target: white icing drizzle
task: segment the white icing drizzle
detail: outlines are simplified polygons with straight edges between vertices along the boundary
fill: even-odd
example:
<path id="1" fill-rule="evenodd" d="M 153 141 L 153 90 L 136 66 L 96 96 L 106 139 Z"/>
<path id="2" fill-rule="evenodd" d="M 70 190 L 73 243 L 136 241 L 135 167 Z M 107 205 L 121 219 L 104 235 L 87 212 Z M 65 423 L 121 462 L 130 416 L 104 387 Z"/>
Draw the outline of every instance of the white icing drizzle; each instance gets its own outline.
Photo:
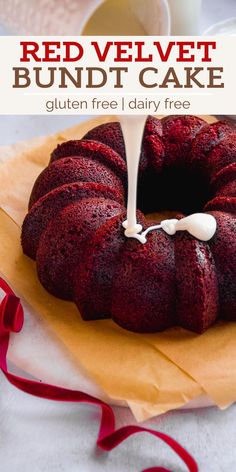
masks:
<path id="1" fill-rule="evenodd" d="M 146 231 L 142 232 L 137 239 L 144 244 L 147 240 L 146 236 L 149 232 L 154 230 L 161 229 L 165 231 L 168 235 L 174 235 L 178 231 L 186 231 L 193 236 L 198 239 L 205 242 L 210 240 L 214 235 L 216 231 L 217 225 L 215 218 L 211 215 L 203 213 L 197 213 L 188 216 L 179 220 L 175 219 L 170 219 L 164 220 L 158 225 L 153 226 L 149 227 Z"/>
<path id="2" fill-rule="evenodd" d="M 168 235 L 174 235 L 178 231 L 186 231 L 193 236 L 198 239 L 205 242 L 210 240 L 214 235 L 216 231 L 217 225 L 215 218 L 212 215 L 203 213 L 195 213 L 179 220 L 175 219 L 169 219 L 161 221 L 159 225 L 151 226 L 144 231 L 139 234 L 125 235 L 128 237 L 132 237 L 145 244 L 147 240 L 147 234 L 152 231 L 161 229 L 165 231 Z M 123 224 L 125 228 L 127 224 L 126 220 Z"/>
<path id="3" fill-rule="evenodd" d="M 137 193 L 138 171 L 143 133 L 147 116 L 121 116 L 120 121 L 125 143 L 127 164 L 128 182 L 127 218 L 122 224 L 125 230 L 124 235 L 129 238 L 134 238 L 143 244 L 147 242 L 147 234 L 152 231 L 162 229 L 169 235 L 173 235 L 178 231 L 186 231 L 194 237 L 202 241 L 209 241 L 215 234 L 217 226 L 216 220 L 212 215 L 204 213 L 195 213 L 179 220 L 175 219 L 169 219 L 161 221 L 159 225 L 151 226 L 142 232 L 142 225 L 138 224 L 136 215 L 137 211 Z"/>
<path id="4" fill-rule="evenodd" d="M 136 116 L 122 115 L 120 118 L 120 122 L 123 134 L 125 144 L 127 165 L 128 181 L 128 190 L 127 213 L 127 220 L 122 224 L 125 229 L 125 235 L 128 237 L 133 237 L 142 231 L 142 226 L 137 223 L 136 213 L 137 207 L 137 193 L 138 171 L 140 156 L 143 134 L 147 116 Z"/>
<path id="5" fill-rule="evenodd" d="M 214 235 L 216 231 L 217 225 L 216 219 L 212 215 L 205 213 L 195 213 L 177 221 L 175 227 L 176 231 L 182 231 L 184 230 L 189 232 L 193 236 L 198 239 L 202 241 L 209 241 Z"/>

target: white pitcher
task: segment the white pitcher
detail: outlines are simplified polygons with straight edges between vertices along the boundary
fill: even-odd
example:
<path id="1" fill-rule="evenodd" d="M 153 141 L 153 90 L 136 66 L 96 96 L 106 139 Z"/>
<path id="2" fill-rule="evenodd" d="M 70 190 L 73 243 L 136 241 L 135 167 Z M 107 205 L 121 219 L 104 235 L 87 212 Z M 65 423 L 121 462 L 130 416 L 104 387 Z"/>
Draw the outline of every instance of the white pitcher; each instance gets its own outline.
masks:
<path id="1" fill-rule="evenodd" d="M 72 35 L 97 33 L 107 35 L 123 34 L 138 35 L 142 34 L 149 35 L 190 35 L 199 34 L 199 24 L 202 0 L 19 0 L 0 0 L 0 21 L 12 33 L 36 35 Z"/>
<path id="2" fill-rule="evenodd" d="M 149 35 L 166 35 L 170 34 L 170 17 L 168 4 L 168 0 L 20 0 L 0 0 L 0 16 L 2 24 L 11 32 L 20 34 L 37 35 L 78 35 L 84 33 L 109 35 L 113 34 L 138 35 L 142 34 Z"/>
<path id="3" fill-rule="evenodd" d="M 200 31 L 200 23 L 202 0 L 105 0 L 92 2 L 93 6 L 96 4 L 95 8 L 91 8 L 84 18 L 84 22 L 81 28 L 82 34 L 99 34 L 120 35 L 124 34 L 137 35 L 166 35 L 170 34 L 175 35 L 198 35 Z"/>

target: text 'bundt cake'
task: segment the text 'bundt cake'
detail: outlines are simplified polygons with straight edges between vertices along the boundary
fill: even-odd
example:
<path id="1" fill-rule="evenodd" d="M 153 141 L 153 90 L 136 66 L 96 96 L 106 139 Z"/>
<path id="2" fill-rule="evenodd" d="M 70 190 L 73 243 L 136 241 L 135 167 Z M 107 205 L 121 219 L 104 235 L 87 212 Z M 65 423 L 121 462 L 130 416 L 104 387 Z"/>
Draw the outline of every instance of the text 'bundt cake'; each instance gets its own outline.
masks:
<path id="1" fill-rule="evenodd" d="M 175 211 L 177 220 L 195 212 L 204 212 L 213 216 L 217 223 L 216 233 L 210 241 L 204 243 L 184 230 L 171 236 L 162 231 L 150 232 L 146 244 L 125 237 L 122 225 L 126 217 L 127 181 L 125 146 L 119 122 L 103 124 L 89 131 L 82 139 L 61 143 L 52 153 L 48 167 L 37 178 L 30 197 L 29 210 L 22 227 L 22 246 L 25 254 L 36 260 L 38 276 L 43 286 L 55 296 L 75 302 L 84 320 L 92 320 L 110 317 L 123 328 L 138 332 L 155 332 L 177 325 L 201 334 L 218 318 L 236 322 L 236 126 L 228 122 L 218 121 L 210 125 L 202 119 L 192 116 L 171 116 L 161 120 L 148 116 L 143 138 L 139 170 L 137 219 L 145 229 L 157 223 L 145 216 L 152 212 Z"/>

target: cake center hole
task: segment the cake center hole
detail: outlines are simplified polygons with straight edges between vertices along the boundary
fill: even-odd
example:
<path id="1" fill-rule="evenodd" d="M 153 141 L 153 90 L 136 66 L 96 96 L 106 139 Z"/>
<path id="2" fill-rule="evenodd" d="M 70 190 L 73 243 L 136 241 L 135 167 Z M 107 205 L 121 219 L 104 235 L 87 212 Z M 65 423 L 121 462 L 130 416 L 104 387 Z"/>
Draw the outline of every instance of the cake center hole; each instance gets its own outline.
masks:
<path id="1" fill-rule="evenodd" d="M 149 170 L 144 176 L 140 178 L 138 190 L 138 208 L 145 214 L 167 211 L 168 212 L 180 212 L 186 215 L 198 212 L 202 212 L 205 205 L 210 198 L 209 185 L 204 177 L 198 172 L 184 169 L 174 168 L 164 170 L 164 171 L 157 175 L 153 170 Z"/>

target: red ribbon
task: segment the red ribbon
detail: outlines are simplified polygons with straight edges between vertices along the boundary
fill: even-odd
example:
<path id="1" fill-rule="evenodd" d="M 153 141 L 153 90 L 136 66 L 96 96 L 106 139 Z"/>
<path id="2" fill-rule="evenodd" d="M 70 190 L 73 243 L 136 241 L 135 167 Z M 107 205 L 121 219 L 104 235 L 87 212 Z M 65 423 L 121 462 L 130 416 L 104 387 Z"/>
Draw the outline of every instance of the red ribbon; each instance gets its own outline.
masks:
<path id="1" fill-rule="evenodd" d="M 165 442 L 168 446 L 172 448 L 188 467 L 189 472 L 198 472 L 198 467 L 195 461 L 187 451 L 177 442 L 172 438 L 164 433 L 140 426 L 130 425 L 125 426 L 119 429 L 115 429 L 115 418 L 112 408 L 107 404 L 102 401 L 83 392 L 60 387 L 19 377 L 9 372 L 7 366 L 7 354 L 10 336 L 10 332 L 18 332 L 22 329 L 24 318 L 23 309 L 20 300 L 14 293 L 6 282 L 0 276 L 0 286 L 6 294 L 0 305 L 0 366 L 1 370 L 10 383 L 20 390 L 37 397 L 43 398 L 56 401 L 73 402 L 83 402 L 100 406 L 102 414 L 99 432 L 97 440 L 97 446 L 103 450 L 110 451 L 130 436 L 137 433 L 146 432 Z M 162 467 L 151 467 L 142 472 L 172 472 Z"/>

